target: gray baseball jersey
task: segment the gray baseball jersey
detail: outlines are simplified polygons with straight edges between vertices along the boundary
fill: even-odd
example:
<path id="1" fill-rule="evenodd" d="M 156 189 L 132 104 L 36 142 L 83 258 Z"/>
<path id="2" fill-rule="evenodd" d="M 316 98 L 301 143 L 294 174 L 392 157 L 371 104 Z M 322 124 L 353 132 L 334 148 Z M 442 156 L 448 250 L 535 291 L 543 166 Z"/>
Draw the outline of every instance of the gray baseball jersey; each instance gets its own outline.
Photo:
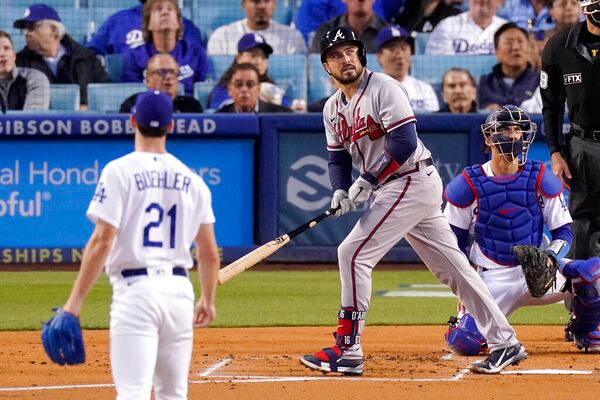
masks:
<path id="1" fill-rule="evenodd" d="M 341 281 L 341 306 L 354 308 L 360 311 L 367 311 L 370 303 L 371 291 L 371 271 L 380 260 L 400 239 L 405 238 L 436 277 L 449 286 L 475 317 L 492 350 L 512 346 L 518 343 L 515 333 L 479 276 L 459 249 L 456 238 L 441 211 L 442 195 L 442 183 L 436 169 L 428 160 L 432 155 L 418 138 L 416 149 L 400 167 L 392 180 L 388 180 L 374 192 L 371 204 L 338 249 L 338 258 Z M 405 90 L 398 82 L 388 76 L 365 69 L 364 75 L 356 93 L 348 102 L 339 89 L 326 103 L 323 114 L 328 151 L 347 151 L 351 156 L 354 164 L 362 172 L 371 167 L 383 151 L 388 132 L 416 121 Z"/>

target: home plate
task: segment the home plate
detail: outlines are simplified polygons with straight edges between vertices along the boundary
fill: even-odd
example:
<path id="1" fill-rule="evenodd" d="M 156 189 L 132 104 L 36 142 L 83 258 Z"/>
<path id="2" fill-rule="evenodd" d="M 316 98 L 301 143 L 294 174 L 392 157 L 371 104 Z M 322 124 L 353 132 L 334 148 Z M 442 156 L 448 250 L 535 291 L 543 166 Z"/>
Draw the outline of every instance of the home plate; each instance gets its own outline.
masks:
<path id="1" fill-rule="evenodd" d="M 533 370 L 522 370 L 506 371 L 502 371 L 501 374 L 510 375 L 587 375 L 593 372 L 590 370 L 575 370 L 545 369 L 535 369 Z"/>

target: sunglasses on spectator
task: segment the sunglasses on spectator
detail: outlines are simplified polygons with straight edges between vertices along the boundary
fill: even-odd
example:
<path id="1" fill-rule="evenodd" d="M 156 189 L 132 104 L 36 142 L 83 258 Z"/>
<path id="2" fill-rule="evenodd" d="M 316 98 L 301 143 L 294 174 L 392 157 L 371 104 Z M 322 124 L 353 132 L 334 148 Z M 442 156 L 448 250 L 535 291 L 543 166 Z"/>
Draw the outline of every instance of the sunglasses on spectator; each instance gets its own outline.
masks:
<path id="1" fill-rule="evenodd" d="M 166 78 L 170 76 L 175 77 L 179 76 L 179 70 L 173 69 L 164 68 L 162 69 L 157 69 L 150 72 L 150 74 L 153 74 L 158 76 L 162 78 Z"/>

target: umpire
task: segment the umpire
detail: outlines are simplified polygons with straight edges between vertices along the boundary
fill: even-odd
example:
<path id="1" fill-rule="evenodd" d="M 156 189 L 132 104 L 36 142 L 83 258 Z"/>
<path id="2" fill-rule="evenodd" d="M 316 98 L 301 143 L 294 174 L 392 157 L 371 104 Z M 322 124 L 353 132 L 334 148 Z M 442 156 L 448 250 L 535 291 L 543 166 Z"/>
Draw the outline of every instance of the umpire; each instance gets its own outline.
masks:
<path id="1" fill-rule="evenodd" d="M 573 219 L 572 229 L 574 236 L 574 244 L 571 251 L 571 258 L 586 259 L 595 255 L 600 255 L 600 110 L 598 106 L 598 96 L 600 92 L 600 0 L 579 0 L 579 4 L 586 19 L 570 28 L 558 33 L 549 40 L 543 51 L 540 84 L 543 106 L 544 133 L 547 139 L 552 163 L 552 170 L 570 190 L 569 209 Z M 568 110 L 568 117 L 571 125 L 569 134 L 562 136 L 562 125 L 566 99 Z"/>

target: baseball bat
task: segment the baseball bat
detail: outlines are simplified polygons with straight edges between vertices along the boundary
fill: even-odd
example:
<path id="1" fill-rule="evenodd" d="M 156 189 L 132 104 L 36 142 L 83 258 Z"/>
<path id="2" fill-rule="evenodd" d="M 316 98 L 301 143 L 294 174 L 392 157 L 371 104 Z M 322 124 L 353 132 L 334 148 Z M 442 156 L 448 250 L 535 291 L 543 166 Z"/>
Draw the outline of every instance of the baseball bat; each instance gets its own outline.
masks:
<path id="1" fill-rule="evenodd" d="M 337 209 L 331 208 L 302 225 L 287 233 L 261 246 L 219 270 L 218 275 L 218 283 L 222 284 L 246 270 L 252 267 L 287 244 L 290 240 L 307 230 L 314 227 L 321 221 L 333 214 Z"/>

